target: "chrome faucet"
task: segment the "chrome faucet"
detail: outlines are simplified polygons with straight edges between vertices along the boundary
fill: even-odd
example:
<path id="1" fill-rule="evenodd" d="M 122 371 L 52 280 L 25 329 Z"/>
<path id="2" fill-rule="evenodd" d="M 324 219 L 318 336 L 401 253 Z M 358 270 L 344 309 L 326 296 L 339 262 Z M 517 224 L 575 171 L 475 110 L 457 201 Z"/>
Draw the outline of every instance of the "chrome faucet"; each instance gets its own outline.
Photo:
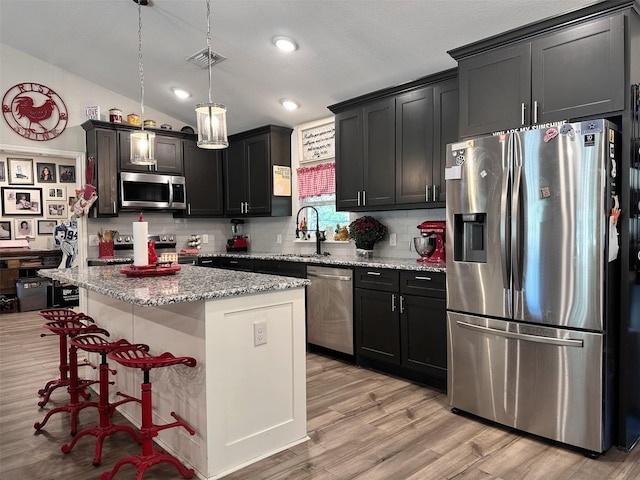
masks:
<path id="1" fill-rule="evenodd" d="M 299 215 L 302 210 L 309 208 L 316 212 L 316 216 L 316 255 L 322 255 L 321 250 L 321 242 L 326 240 L 324 231 L 320 231 L 319 226 L 319 214 L 316 208 L 312 206 L 304 206 L 299 209 L 296 216 L 296 238 L 300 238 L 299 236 L 300 232 L 299 225 Z"/>

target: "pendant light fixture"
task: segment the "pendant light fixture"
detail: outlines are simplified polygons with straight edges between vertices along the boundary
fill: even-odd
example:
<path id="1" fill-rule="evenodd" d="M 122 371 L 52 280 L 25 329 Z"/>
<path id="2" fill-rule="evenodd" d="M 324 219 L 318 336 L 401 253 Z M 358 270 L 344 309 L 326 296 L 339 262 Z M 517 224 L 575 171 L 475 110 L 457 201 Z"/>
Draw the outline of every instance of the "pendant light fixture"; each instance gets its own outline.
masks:
<path id="1" fill-rule="evenodd" d="M 142 42 L 142 29 L 141 4 L 147 5 L 149 3 L 144 0 L 134 0 L 138 5 L 138 47 L 139 67 L 140 85 L 141 99 L 140 104 L 141 110 L 140 123 L 141 129 L 132 131 L 130 135 L 130 163 L 137 165 L 155 165 L 154 151 L 155 133 L 149 131 L 144 129 L 144 76 L 143 65 Z"/>
<path id="2" fill-rule="evenodd" d="M 226 116 L 226 108 L 223 104 L 212 103 L 211 88 L 211 71 L 212 67 L 211 62 L 211 41 L 210 10 L 210 0 L 206 0 L 207 18 L 207 50 L 208 54 L 207 58 L 208 68 L 208 103 L 203 103 L 197 104 L 195 108 L 197 119 L 198 147 L 208 149 L 222 149 L 228 147 Z"/>

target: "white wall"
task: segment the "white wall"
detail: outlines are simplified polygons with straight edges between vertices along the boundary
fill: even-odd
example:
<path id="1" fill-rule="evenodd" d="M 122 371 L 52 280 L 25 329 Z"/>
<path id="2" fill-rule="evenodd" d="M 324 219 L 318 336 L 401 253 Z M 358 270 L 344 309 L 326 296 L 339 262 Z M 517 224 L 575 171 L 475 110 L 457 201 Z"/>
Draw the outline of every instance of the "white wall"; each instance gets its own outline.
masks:
<path id="1" fill-rule="evenodd" d="M 85 132 L 79 125 L 85 121 L 84 113 L 86 105 L 100 105 L 102 116 L 106 119 L 109 108 L 119 107 L 125 114 L 139 111 L 139 100 L 129 99 L 85 80 L 62 69 L 17 51 L 0 43 L 1 72 L 0 90 L 3 94 L 15 84 L 30 81 L 44 84 L 56 91 L 63 99 L 69 113 L 69 123 L 62 135 L 48 142 L 35 142 L 19 136 L 10 129 L 4 120 L 0 121 L 0 144 L 6 147 L 0 153 L 6 155 L 13 145 L 22 148 L 47 146 L 48 149 L 85 152 Z M 297 210 L 297 186 L 295 182 L 295 172 L 298 167 L 298 128 L 292 133 L 293 209 L 293 217 L 275 218 L 251 218 L 246 221 L 244 233 L 250 235 L 250 250 L 257 252 L 315 252 L 314 241 L 295 242 L 295 214 Z M 186 248 L 189 234 L 209 234 L 209 243 L 202 245 L 202 252 L 215 252 L 224 251 L 226 240 L 231 235 L 229 219 L 174 219 L 170 213 L 146 213 L 146 218 L 150 224 L 150 234 L 173 233 L 177 235 L 178 248 Z M 397 246 L 391 247 L 387 238 L 376 246 L 375 256 L 402 258 L 417 258 L 417 254 L 409 247 L 412 238 L 418 234 L 417 225 L 426 220 L 444 220 L 444 209 L 386 212 L 368 212 L 387 226 L 389 232 L 397 234 Z M 98 219 L 88 219 L 88 235 L 95 235 L 99 229 L 117 230 L 122 233 L 131 233 L 133 221 L 137 219 L 136 214 L 123 214 L 116 218 Z M 355 255 L 354 243 L 347 244 L 326 242 L 322 249 L 334 255 Z M 181 127 L 181 122 L 152 109 L 145 109 L 148 117 L 155 119 L 158 124 L 167 123 Z M 88 257 L 97 257 L 97 246 L 89 244 Z M 276 244 L 277 234 L 282 234 L 282 244 Z"/>

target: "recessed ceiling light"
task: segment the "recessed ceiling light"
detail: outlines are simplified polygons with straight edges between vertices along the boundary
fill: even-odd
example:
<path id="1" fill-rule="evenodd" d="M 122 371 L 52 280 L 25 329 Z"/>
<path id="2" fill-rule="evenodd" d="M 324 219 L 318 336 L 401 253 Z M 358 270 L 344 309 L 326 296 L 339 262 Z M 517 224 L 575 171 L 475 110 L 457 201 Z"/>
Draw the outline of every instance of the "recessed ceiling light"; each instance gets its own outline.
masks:
<path id="1" fill-rule="evenodd" d="M 185 99 L 191 97 L 191 93 L 188 91 L 181 88 L 175 87 L 174 86 L 171 90 L 177 97 L 181 99 Z"/>
<path id="2" fill-rule="evenodd" d="M 280 102 L 283 106 L 286 109 L 291 111 L 295 110 L 299 108 L 299 104 L 295 101 L 291 99 L 281 99 Z"/>
<path id="3" fill-rule="evenodd" d="M 291 52 L 297 50 L 298 46 L 296 42 L 292 39 L 287 37 L 282 36 L 278 36 L 273 39 L 273 43 L 281 50 L 285 52 Z"/>

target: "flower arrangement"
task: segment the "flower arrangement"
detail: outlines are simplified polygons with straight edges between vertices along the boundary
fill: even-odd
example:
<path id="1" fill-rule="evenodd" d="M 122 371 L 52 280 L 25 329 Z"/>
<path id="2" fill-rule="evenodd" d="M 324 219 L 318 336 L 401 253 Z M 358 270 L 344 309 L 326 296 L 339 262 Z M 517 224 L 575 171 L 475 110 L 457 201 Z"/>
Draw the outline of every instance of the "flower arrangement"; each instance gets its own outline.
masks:
<path id="1" fill-rule="evenodd" d="M 364 216 L 359 218 L 358 218 L 349 224 L 349 238 L 354 240 L 356 244 L 356 247 L 367 245 L 367 244 L 371 246 L 382 239 L 387 234 L 387 228 L 377 220 L 370 216 Z"/>

